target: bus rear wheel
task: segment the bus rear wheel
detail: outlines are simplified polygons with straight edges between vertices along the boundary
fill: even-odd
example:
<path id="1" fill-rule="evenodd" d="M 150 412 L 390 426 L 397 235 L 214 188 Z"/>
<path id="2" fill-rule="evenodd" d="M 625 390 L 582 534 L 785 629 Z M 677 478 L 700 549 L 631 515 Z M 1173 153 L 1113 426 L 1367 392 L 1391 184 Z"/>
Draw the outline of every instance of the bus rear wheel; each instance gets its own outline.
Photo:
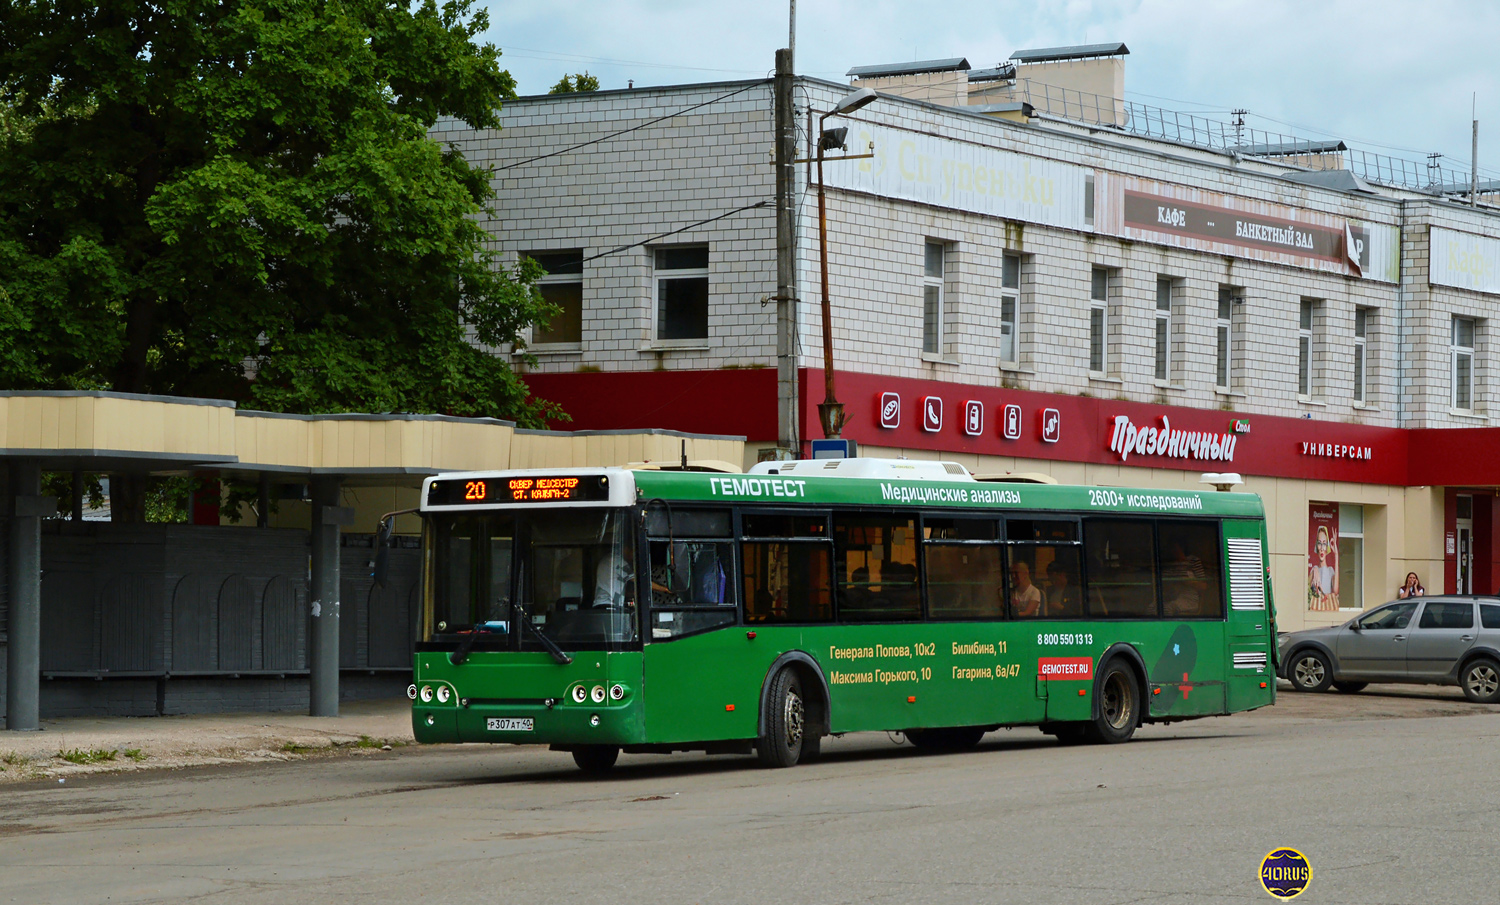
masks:
<path id="1" fill-rule="evenodd" d="M 934 751 L 962 751 L 971 749 L 978 745 L 986 730 L 981 727 L 956 727 L 939 729 L 911 730 L 905 732 L 906 738 L 918 749 Z"/>
<path id="2" fill-rule="evenodd" d="M 1119 660 L 1114 660 L 1105 666 L 1098 687 L 1098 695 L 1095 705 L 1098 714 L 1088 723 L 1088 733 L 1092 741 L 1110 744 L 1127 741 L 1132 737 L 1140 721 L 1140 696 L 1138 683 L 1132 670 Z"/>
<path id="3" fill-rule="evenodd" d="M 790 767 L 797 764 L 803 753 L 806 724 L 806 710 L 800 681 L 794 669 L 784 668 L 773 679 L 766 699 L 764 716 L 765 734 L 757 740 L 757 753 L 762 764 L 771 767 Z"/>
<path id="4" fill-rule="evenodd" d="M 603 775 L 608 773 L 614 766 L 620 753 L 619 747 L 606 745 L 589 745 L 573 749 L 572 753 L 576 764 L 584 773 L 592 775 Z"/>

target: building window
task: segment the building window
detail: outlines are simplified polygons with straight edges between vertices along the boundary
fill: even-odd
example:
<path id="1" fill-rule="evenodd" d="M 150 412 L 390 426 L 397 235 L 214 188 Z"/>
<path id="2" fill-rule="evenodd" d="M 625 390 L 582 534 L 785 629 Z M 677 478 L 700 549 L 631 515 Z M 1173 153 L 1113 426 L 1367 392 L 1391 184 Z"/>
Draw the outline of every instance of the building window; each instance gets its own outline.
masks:
<path id="1" fill-rule="evenodd" d="M 660 248 L 655 250 L 656 336 L 658 340 L 705 340 L 708 336 L 708 248 L 704 246 Z"/>
<path id="2" fill-rule="evenodd" d="M 1367 335 L 1369 315 L 1369 309 L 1358 306 L 1355 310 L 1354 343 L 1354 381 L 1353 398 L 1356 403 L 1365 403 L 1367 390 Z"/>
<path id="3" fill-rule="evenodd" d="M 1089 369 L 1093 373 L 1099 374 L 1104 373 L 1109 363 L 1107 353 L 1108 333 L 1108 270 L 1101 268 L 1094 268 L 1091 275 Z"/>
<path id="4" fill-rule="evenodd" d="M 944 350 L 944 297 L 943 287 L 945 249 L 942 243 L 928 242 L 925 246 L 923 292 L 924 290 L 923 353 L 933 355 L 941 355 Z"/>
<path id="5" fill-rule="evenodd" d="M 536 252 L 525 255 L 536 263 L 547 273 L 537 281 L 537 287 L 544 300 L 560 310 L 547 323 L 534 325 L 532 333 L 532 346 L 581 346 L 582 296 L 582 252 L 578 250 L 553 252 Z"/>
<path id="6" fill-rule="evenodd" d="M 1473 365 L 1476 325 L 1475 319 L 1462 317 L 1453 317 L 1451 329 L 1452 385 L 1452 408 L 1463 410 L 1473 410 Z"/>
<path id="7" fill-rule="evenodd" d="M 1158 277 L 1156 287 L 1155 332 L 1155 367 L 1154 376 L 1157 381 L 1167 381 L 1171 373 L 1171 358 L 1170 349 L 1172 333 L 1172 281 L 1166 277 Z"/>
<path id="8" fill-rule="evenodd" d="M 1230 390 L 1233 373 L 1234 338 L 1233 323 L 1233 309 L 1235 301 L 1242 298 L 1240 291 L 1236 287 L 1221 285 L 1218 292 L 1216 327 L 1216 362 L 1215 387 L 1225 391 Z"/>
<path id="9" fill-rule="evenodd" d="M 1340 609 L 1364 609 L 1362 579 L 1363 571 L 1364 509 L 1363 505 L 1340 504 L 1338 513 L 1337 564 L 1339 573 L 1338 592 L 1338 605 Z"/>
<path id="10" fill-rule="evenodd" d="M 1313 352 L 1313 316 L 1315 303 L 1309 299 L 1302 299 L 1299 308 L 1297 392 L 1298 396 L 1305 399 L 1312 395 Z"/>
<path id="11" fill-rule="evenodd" d="M 1000 330 L 1000 353 L 1001 363 L 1014 364 L 1018 362 L 1018 332 L 1017 315 L 1019 303 L 1020 269 L 1020 256 L 1007 254 L 1003 256 L 1002 267 Z"/>

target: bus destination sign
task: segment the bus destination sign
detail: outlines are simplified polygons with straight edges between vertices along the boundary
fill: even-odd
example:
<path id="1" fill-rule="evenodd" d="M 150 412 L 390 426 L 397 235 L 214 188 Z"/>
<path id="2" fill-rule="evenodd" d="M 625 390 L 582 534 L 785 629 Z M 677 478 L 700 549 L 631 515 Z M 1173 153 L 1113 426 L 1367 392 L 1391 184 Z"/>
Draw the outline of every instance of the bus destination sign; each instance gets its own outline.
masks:
<path id="1" fill-rule="evenodd" d="M 433 481 L 429 488 L 428 505 L 440 506 L 459 505 L 486 505 L 527 503 L 601 502 L 609 499 L 608 477 L 601 475 L 571 476 L 565 475 L 490 478 L 468 478 Z"/>

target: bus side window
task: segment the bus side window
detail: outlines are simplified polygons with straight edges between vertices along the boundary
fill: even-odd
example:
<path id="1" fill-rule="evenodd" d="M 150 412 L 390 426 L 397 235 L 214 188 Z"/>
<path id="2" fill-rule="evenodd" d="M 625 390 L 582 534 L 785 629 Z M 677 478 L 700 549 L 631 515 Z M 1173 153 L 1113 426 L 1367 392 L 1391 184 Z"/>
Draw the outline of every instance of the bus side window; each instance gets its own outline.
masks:
<path id="1" fill-rule="evenodd" d="M 747 541 L 742 544 L 743 579 L 746 623 L 810 623 L 832 621 L 830 548 L 826 542 Z"/>
<path id="2" fill-rule="evenodd" d="M 1153 527 L 1150 521 L 1118 519 L 1087 519 L 1084 524 L 1084 532 L 1087 579 L 1086 599 L 1090 616 L 1110 618 L 1152 618 L 1158 615 L 1156 558 Z"/>
<path id="3" fill-rule="evenodd" d="M 923 517 L 924 549 L 929 617 L 934 620 L 1004 619 L 1005 583 L 1004 547 L 998 541 L 996 520 Z"/>
<path id="4" fill-rule="evenodd" d="M 846 622 L 875 622 L 917 620 L 921 618 L 921 600 L 916 559 L 916 519 L 911 516 L 883 515 L 867 516 L 835 515 L 834 530 L 840 620 Z"/>
<path id="5" fill-rule="evenodd" d="M 1161 579 L 1164 616 L 1168 618 L 1223 617 L 1222 564 L 1218 524 L 1214 522 L 1163 521 L 1158 523 L 1159 550 L 1161 558 Z"/>

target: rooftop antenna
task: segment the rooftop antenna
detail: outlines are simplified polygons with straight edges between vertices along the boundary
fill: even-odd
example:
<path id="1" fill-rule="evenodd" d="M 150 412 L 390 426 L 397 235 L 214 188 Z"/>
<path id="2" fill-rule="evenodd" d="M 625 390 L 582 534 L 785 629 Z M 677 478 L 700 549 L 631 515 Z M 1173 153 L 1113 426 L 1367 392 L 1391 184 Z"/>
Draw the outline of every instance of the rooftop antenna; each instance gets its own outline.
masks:
<path id="1" fill-rule="evenodd" d="M 1436 187 L 1440 185 L 1440 160 L 1443 155 L 1439 152 L 1432 152 L 1427 155 L 1427 166 L 1429 173 L 1429 187 Z"/>
<path id="2" fill-rule="evenodd" d="M 1471 183 L 1470 200 L 1471 206 L 1477 206 L 1478 180 L 1478 168 L 1477 164 L 1478 150 L 1477 92 L 1471 95 L 1472 136 L 1471 161 Z"/>
<path id="3" fill-rule="evenodd" d="M 681 442 L 681 467 L 685 472 L 688 468 L 688 459 L 686 451 L 686 441 L 684 438 Z"/>
<path id="4" fill-rule="evenodd" d="M 1248 109 L 1237 109 L 1230 111 L 1233 118 L 1232 123 L 1235 129 L 1235 144 L 1237 148 L 1243 146 L 1243 131 L 1245 124 L 1245 118 L 1248 113 Z"/>

